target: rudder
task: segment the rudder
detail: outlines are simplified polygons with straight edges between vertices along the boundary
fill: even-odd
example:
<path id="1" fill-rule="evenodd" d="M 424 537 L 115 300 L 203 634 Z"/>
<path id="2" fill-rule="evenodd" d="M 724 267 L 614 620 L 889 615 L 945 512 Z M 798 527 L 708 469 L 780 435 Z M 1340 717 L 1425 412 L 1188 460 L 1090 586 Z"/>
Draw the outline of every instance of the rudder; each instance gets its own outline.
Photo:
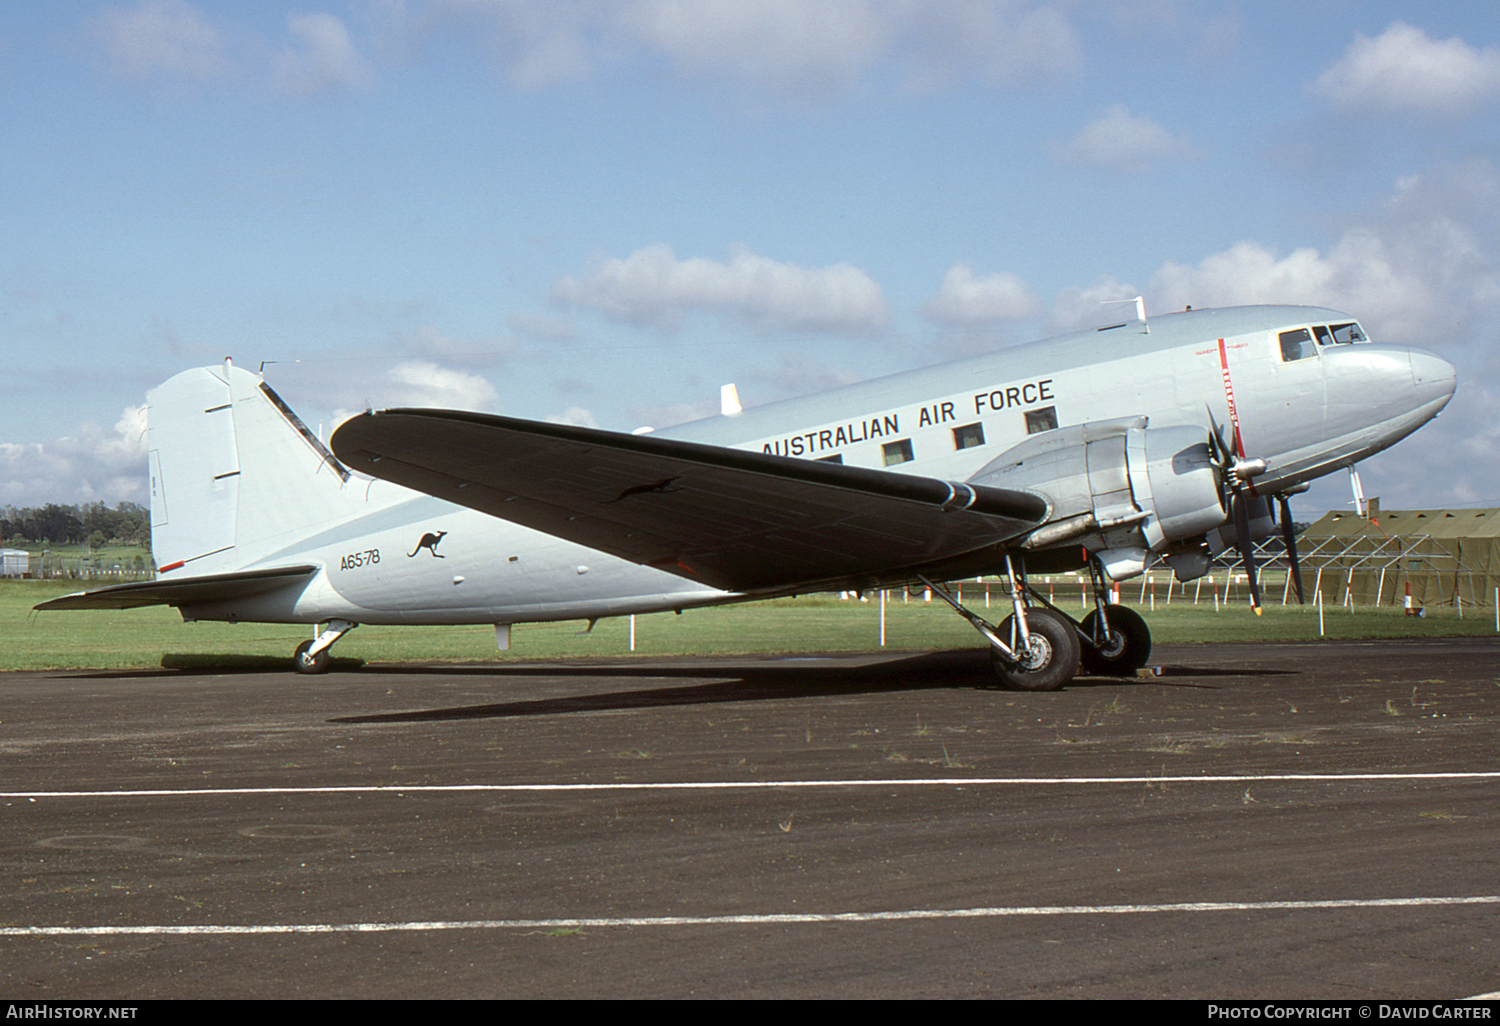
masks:
<path id="1" fill-rule="evenodd" d="M 233 572 L 251 566 L 321 527 L 355 514 L 355 500 L 346 489 L 349 473 L 259 376 L 233 366 L 227 359 L 222 366 L 195 369 L 179 374 L 148 394 L 148 451 L 151 492 L 153 550 L 161 575 L 181 571 L 193 576 Z"/>

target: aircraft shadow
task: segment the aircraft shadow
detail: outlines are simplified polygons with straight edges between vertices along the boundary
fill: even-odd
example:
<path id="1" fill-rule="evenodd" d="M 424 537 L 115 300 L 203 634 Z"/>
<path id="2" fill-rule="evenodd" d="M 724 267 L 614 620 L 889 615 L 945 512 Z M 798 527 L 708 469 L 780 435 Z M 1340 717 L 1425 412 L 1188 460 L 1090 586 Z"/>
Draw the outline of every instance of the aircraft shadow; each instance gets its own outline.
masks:
<path id="1" fill-rule="evenodd" d="M 689 666 L 636 665 L 569 665 L 438 668 L 367 667 L 361 673 L 462 673 L 492 676 L 534 676 L 541 672 L 552 678 L 695 678 L 722 674 L 733 679 L 693 685 L 656 687 L 449 708 L 332 718 L 334 723 L 382 723 L 504 718 L 684 706 L 917 691 L 991 688 L 993 680 L 986 651 L 956 650 L 917 655 L 870 665 L 842 666 L 785 664 L 750 667 L 695 661 Z M 1280 675 L 1297 671 L 1204 669 L 1164 666 L 1161 676 L 1142 680 L 1145 685 L 1171 676 L 1171 686 L 1213 689 L 1216 685 L 1188 682 L 1184 677 Z M 1080 675 L 1067 686 L 1070 690 L 1120 684 L 1124 678 Z"/>
<path id="2" fill-rule="evenodd" d="M 559 715 L 594 712 L 936 690 L 994 690 L 988 653 L 980 648 L 920 653 L 873 663 L 838 664 L 841 655 L 778 656 L 761 665 L 744 665 L 745 657 L 731 657 L 722 662 L 699 657 L 670 662 L 650 661 L 488 663 L 479 665 L 418 664 L 367 664 L 357 659 L 334 659 L 333 674 L 366 676 L 526 678 L 542 675 L 555 680 L 619 680 L 722 677 L 727 679 L 677 686 L 669 685 L 447 708 L 329 718 L 330 723 L 395 723 Z M 281 675 L 290 672 L 285 658 L 227 653 L 164 656 L 160 667 L 65 674 L 74 679 L 119 679 L 174 677 L 190 673 L 218 675 Z M 1295 675 L 1297 670 L 1165 665 L 1158 676 L 1141 679 L 1081 674 L 1066 686 L 1071 691 L 1129 683 L 1154 684 L 1183 688 L 1217 689 L 1202 678 Z"/>
<path id="3" fill-rule="evenodd" d="M 285 673 L 290 671 L 290 660 L 284 656 L 267 656 L 232 653 L 163 654 L 158 666 L 129 669 L 83 671 L 56 671 L 56 675 L 79 679 L 119 679 L 181 676 L 186 673 L 198 673 L 216 675 Z M 363 659 L 334 657 L 330 663 L 330 672 L 355 672 L 363 669 L 366 665 Z"/>

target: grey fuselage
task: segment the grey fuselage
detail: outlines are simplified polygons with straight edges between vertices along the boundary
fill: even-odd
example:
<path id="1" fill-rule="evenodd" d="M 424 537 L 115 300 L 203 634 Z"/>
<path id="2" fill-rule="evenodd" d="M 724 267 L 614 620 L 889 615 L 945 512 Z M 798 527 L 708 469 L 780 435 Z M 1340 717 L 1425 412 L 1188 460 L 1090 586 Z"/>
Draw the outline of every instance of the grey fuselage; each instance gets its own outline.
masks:
<path id="1" fill-rule="evenodd" d="M 1303 326 L 1352 323 L 1354 317 L 1315 307 L 1245 307 L 1180 313 L 1052 338 L 957 362 L 921 369 L 665 430 L 667 436 L 809 458 L 839 456 L 848 464 L 919 473 L 939 479 L 965 480 L 1029 435 L 1027 415 L 1053 407 L 1057 427 L 1145 415 L 1153 426 L 1231 427 L 1237 418 L 1245 455 L 1266 458 L 1269 470 L 1255 481 L 1258 492 L 1273 493 L 1353 464 L 1399 441 L 1436 415 L 1452 395 L 1456 378 L 1451 364 L 1421 349 L 1368 342 L 1313 347 L 1309 355 L 1289 363 L 1281 357 L 1279 333 Z M 985 444 L 959 449 L 954 431 L 975 424 L 981 425 Z M 913 460 L 887 466 L 884 446 L 910 440 Z M 1236 406 L 1231 416 L 1224 366 Z"/>
<path id="2" fill-rule="evenodd" d="M 1287 354 L 1282 332 L 1355 324 L 1349 315 L 1313 307 L 1246 307 L 1188 312 L 1075 333 L 661 430 L 660 436 L 807 459 L 836 458 L 847 464 L 952 481 L 968 480 L 1017 444 L 1048 430 L 1116 418 L 1147 417 L 1151 427 L 1194 427 L 1233 440 L 1238 455 L 1267 462 L 1253 487 L 1268 495 L 1353 464 L 1395 443 L 1438 414 L 1454 392 L 1453 366 L 1424 350 L 1370 342 L 1318 344 Z M 253 546 L 245 543 L 230 570 L 305 563 L 322 568 L 304 588 L 183 608 L 184 618 L 308 622 L 338 618 L 357 623 L 508 623 L 608 616 L 717 603 L 743 598 L 383 482 L 356 478 L 344 484 L 343 512 L 315 531 Z"/>

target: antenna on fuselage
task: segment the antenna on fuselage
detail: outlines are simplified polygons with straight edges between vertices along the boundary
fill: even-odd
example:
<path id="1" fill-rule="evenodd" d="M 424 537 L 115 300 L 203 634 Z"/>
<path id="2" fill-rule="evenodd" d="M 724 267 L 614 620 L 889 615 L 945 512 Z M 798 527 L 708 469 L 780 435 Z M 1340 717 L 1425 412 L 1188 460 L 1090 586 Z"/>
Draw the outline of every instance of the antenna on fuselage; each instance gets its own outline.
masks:
<path id="1" fill-rule="evenodd" d="M 1142 296 L 1138 296 L 1131 300 L 1106 301 L 1101 305 L 1119 305 L 1133 303 L 1134 305 L 1137 319 L 1142 325 L 1142 334 L 1150 334 L 1149 325 L 1145 311 L 1144 300 Z"/>

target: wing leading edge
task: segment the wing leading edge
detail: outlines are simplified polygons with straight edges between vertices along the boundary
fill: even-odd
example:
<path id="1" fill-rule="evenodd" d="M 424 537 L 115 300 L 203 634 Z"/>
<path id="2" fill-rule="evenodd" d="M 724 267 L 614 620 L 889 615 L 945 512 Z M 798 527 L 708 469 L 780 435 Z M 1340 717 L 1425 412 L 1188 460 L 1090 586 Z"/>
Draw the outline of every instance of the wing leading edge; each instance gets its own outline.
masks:
<path id="1" fill-rule="evenodd" d="M 457 411 L 399 409 L 358 415 L 336 429 L 330 443 L 339 460 L 356 470 L 577 543 L 730 591 L 768 591 L 813 585 L 864 584 L 938 567 L 993 565 L 994 548 L 1045 521 L 1049 504 L 1038 495 L 680 441 Z"/>

